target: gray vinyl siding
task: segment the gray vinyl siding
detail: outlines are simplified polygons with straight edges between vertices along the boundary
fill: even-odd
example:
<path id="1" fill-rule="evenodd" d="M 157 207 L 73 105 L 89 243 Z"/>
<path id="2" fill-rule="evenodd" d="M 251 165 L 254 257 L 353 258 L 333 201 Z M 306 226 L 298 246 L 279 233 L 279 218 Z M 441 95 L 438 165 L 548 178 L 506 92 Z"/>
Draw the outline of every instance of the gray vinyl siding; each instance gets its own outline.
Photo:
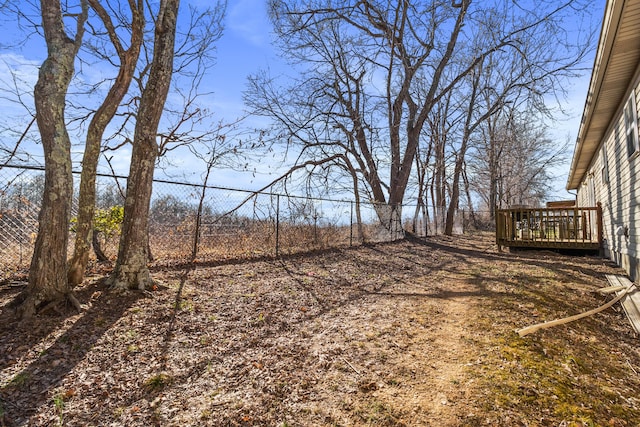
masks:
<path id="1" fill-rule="evenodd" d="M 640 156 L 637 152 L 629 158 L 627 147 L 623 109 L 628 99 L 628 95 L 621 106 L 615 120 L 611 123 L 600 148 L 594 158 L 588 172 L 578 190 L 577 201 L 579 206 L 589 206 L 593 204 L 590 195 L 589 180 L 593 180 L 595 202 L 602 203 L 605 254 L 617 263 L 626 269 L 630 276 L 635 280 L 639 279 L 638 259 L 640 255 L 638 245 L 640 238 L 640 184 L 639 180 Z M 636 101 L 636 113 L 640 104 L 640 83 L 636 80 L 634 90 Z M 608 170 L 608 183 L 603 173 L 605 156 Z M 621 233 L 628 226 L 628 238 Z M 607 154 L 603 156 L 603 147 Z"/>

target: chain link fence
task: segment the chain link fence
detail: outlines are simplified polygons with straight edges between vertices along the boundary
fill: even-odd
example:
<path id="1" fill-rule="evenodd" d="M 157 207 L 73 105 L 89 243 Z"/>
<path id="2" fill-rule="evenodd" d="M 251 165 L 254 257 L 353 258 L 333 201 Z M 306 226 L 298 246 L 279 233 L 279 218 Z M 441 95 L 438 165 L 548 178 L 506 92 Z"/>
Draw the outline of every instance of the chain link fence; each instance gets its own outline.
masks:
<path id="1" fill-rule="evenodd" d="M 394 240 L 406 230 L 418 236 L 442 234 L 444 227 L 444 213 L 429 207 L 422 209 L 406 205 L 386 215 L 380 207 L 371 203 L 303 197 L 271 193 L 258 193 L 213 186 L 157 180 L 154 184 L 150 213 L 149 232 L 149 248 L 155 264 L 189 261 L 194 255 L 197 262 L 205 262 L 278 256 L 331 248 L 359 245 L 363 243 Z M 28 269 L 38 228 L 38 214 L 44 186 L 44 170 L 40 167 L 21 167 L 5 166 L 0 169 L 0 280 Z M 100 175 L 97 181 L 97 194 L 96 207 L 102 210 L 124 205 L 125 177 Z M 119 239 L 119 228 L 109 231 L 101 230 L 95 233 L 94 246 L 110 261 L 115 261 Z M 464 212 L 455 216 L 454 233 L 463 233 Z M 74 232 L 70 236 L 69 252 L 73 247 Z M 77 188 L 80 175 L 74 174 Z M 78 211 L 74 200 L 73 216 Z"/>

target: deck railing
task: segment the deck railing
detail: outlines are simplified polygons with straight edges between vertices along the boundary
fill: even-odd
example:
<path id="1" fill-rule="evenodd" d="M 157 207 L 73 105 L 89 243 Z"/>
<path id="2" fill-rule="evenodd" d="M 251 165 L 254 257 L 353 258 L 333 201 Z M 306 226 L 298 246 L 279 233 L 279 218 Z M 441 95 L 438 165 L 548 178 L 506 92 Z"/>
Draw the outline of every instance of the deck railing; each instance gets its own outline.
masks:
<path id="1" fill-rule="evenodd" d="M 577 249 L 585 249 L 596 250 L 601 248 L 602 240 L 602 210 L 600 204 L 595 207 L 538 208 L 496 209 L 496 242 L 499 248 L 504 247 L 527 247 Z"/>

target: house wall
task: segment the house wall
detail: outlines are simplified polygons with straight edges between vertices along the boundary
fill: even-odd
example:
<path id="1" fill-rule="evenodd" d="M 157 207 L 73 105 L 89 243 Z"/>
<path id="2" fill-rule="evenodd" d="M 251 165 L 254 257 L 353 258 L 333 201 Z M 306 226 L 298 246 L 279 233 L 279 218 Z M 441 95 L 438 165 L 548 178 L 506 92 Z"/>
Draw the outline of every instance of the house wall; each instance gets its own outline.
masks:
<path id="1" fill-rule="evenodd" d="M 592 206 L 599 201 L 602 205 L 605 255 L 624 268 L 634 281 L 640 280 L 640 202 L 640 156 L 637 150 L 631 157 L 628 156 L 623 108 L 633 90 L 636 101 L 636 110 L 639 116 L 638 106 L 640 102 L 640 80 L 637 70 L 635 79 L 609 128 L 597 154 L 595 155 L 589 170 L 578 189 L 577 196 L 577 206 Z"/>

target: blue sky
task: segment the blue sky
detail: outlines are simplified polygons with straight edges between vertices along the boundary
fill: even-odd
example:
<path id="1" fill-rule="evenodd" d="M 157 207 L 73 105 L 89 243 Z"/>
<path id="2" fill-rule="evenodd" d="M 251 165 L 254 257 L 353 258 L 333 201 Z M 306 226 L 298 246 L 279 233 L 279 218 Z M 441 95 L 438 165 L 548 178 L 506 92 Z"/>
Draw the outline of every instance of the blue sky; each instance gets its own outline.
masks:
<path id="1" fill-rule="evenodd" d="M 245 88 L 247 76 L 267 67 L 274 74 L 287 73 L 286 67 L 279 58 L 271 44 L 273 36 L 271 25 L 268 19 L 265 0 L 237 0 L 229 2 L 225 31 L 217 46 L 217 64 L 211 73 L 209 81 L 214 91 L 212 106 L 220 116 L 230 120 L 240 115 L 243 110 L 241 95 Z M 567 89 L 568 97 L 562 108 L 570 114 L 569 118 L 564 117 L 556 123 L 552 136 L 561 144 L 568 138 L 572 150 L 575 140 L 588 88 L 590 73 L 586 72 L 581 79 L 575 79 Z M 555 171 L 558 177 L 554 185 L 553 198 L 573 198 L 564 189 L 571 159 L 567 158 L 566 164 Z M 243 182 L 244 188 L 254 188 L 269 180 L 270 177 L 252 177 L 247 181 L 243 179 L 238 181 L 237 175 L 228 171 L 217 171 L 222 181 L 229 179 L 233 182 Z M 593 7 L 595 21 L 601 19 L 603 3 Z M 586 61 L 587 68 L 592 65 L 594 53 Z"/>
<path id="2" fill-rule="evenodd" d="M 214 120 L 232 121 L 243 114 L 242 93 L 245 88 L 247 76 L 267 67 L 277 72 L 282 66 L 271 44 L 271 25 L 268 19 L 266 9 L 266 0 L 230 0 L 228 5 L 223 36 L 216 44 L 216 64 L 209 72 L 204 81 L 205 87 L 203 91 L 212 92 L 212 96 L 206 97 L 209 104 L 205 106 L 215 112 Z M 0 35 L 0 73 L 6 77 L 14 73 L 18 79 L 17 85 L 30 94 L 37 79 L 37 70 L 47 54 L 43 39 L 33 35 L 26 44 L 20 45 L 24 38 L 15 25 L 15 21 L 9 20 L 0 22 L 4 30 Z M 33 111 L 32 100 L 26 95 L 26 108 L 8 100 L 4 96 L 0 96 L 0 114 L 9 121 L 15 123 L 14 128 L 18 131 L 24 123 L 28 123 L 29 111 Z M 253 189 L 270 180 L 269 176 L 250 176 L 240 179 L 237 174 L 230 171 L 220 170 L 212 181 L 228 185 L 233 182 L 236 186 Z M 174 160 L 180 170 L 171 174 L 197 183 L 200 178 L 199 163 L 191 158 L 178 158 Z M 114 165 L 118 173 L 127 174 L 130 149 L 126 147 L 114 156 Z M 86 80 L 98 81 L 103 78 L 100 67 L 84 65 L 82 69 Z M 42 146 L 31 144 L 27 148 L 37 162 L 42 162 Z M 5 78 L 0 85 L 0 91 L 13 89 L 13 80 Z M 82 159 L 81 146 L 73 149 L 72 158 L 76 163 Z M 181 8 L 186 13 L 188 1 L 183 1 Z M 202 0 L 191 0 L 195 4 Z M 109 171 L 103 166 L 102 172 Z M 207 0 L 206 7 L 211 4 Z"/>
<path id="3" fill-rule="evenodd" d="M 273 36 L 266 10 L 266 0 L 229 0 L 223 37 L 217 42 L 217 63 L 205 79 L 207 89 L 213 92 L 208 107 L 214 111 L 216 119 L 230 121 L 243 113 L 242 93 L 245 88 L 247 76 L 267 67 L 274 75 L 286 73 L 287 69 L 279 59 L 271 43 Z M 44 58 L 44 42 L 35 36 L 23 49 L 6 49 L 0 46 L 0 73 L 7 76 L 7 66 L 17 72 L 24 84 L 32 88 L 36 78 L 37 68 Z M 568 90 L 569 96 L 564 108 L 572 114 L 572 119 L 559 122 L 553 136 L 560 141 L 569 138 L 572 145 L 575 140 L 589 82 L 589 73 L 585 73 L 582 79 L 576 79 Z M 216 170 L 211 183 L 249 189 L 257 189 L 276 175 L 243 175 L 226 170 Z M 200 173 L 197 163 L 186 159 L 175 159 L 183 178 L 193 182 L 198 182 Z M 24 123 L 25 119 L 24 110 L 7 102 L 0 97 L 0 113 L 6 117 L 13 116 L 18 124 Z M 564 190 L 570 158 L 565 167 L 558 170 L 562 175 L 555 184 L 557 197 L 563 198 L 570 197 Z M 11 22 L 2 22 L 4 30 L 0 37 L 0 43 L 16 42 L 15 33 L 10 30 Z M 120 159 L 118 172 L 126 173 L 129 152 L 125 150 L 119 154 Z M 598 5 L 598 11 L 594 11 L 594 19 L 600 19 L 602 5 Z M 35 155 L 41 154 L 41 146 L 33 146 Z M 73 156 L 76 161 L 80 160 L 81 154 L 77 151 Z M 587 61 L 587 66 L 591 67 L 593 54 Z M 191 0 L 195 3 L 202 0 Z"/>
<path id="4" fill-rule="evenodd" d="M 245 87 L 247 76 L 256 72 L 261 69 L 269 68 L 275 70 L 280 70 L 283 66 L 271 44 L 272 38 L 271 24 L 268 19 L 265 0 L 235 0 L 229 2 L 225 29 L 222 37 L 217 44 L 217 64 L 211 72 L 208 81 L 214 90 L 214 105 L 220 114 L 232 119 L 243 111 L 241 95 Z"/>

